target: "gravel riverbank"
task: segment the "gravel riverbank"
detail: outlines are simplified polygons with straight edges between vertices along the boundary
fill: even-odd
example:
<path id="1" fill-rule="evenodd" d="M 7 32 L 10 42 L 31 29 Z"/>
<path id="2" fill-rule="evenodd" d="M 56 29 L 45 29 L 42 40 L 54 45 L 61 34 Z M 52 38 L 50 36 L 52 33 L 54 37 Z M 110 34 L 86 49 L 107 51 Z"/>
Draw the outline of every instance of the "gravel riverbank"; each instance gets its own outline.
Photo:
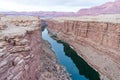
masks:
<path id="1" fill-rule="evenodd" d="M 50 45 L 47 41 L 43 41 L 43 52 L 40 57 L 41 63 L 40 64 L 41 68 L 40 73 L 41 73 L 41 77 L 40 80 L 71 80 L 71 79 L 68 73 L 67 73 L 65 68 L 59 64 L 56 57 L 54 53 L 50 48 Z"/>

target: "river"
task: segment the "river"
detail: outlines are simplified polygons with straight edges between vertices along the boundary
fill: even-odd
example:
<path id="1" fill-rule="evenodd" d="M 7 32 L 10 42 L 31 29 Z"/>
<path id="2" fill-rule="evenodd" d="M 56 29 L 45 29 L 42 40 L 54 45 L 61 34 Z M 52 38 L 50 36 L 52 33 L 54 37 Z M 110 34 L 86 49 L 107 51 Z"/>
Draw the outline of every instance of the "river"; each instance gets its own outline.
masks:
<path id="1" fill-rule="evenodd" d="M 51 45 L 51 49 L 54 51 L 59 63 L 65 67 L 67 71 L 71 76 L 71 79 L 74 80 L 100 80 L 98 72 L 96 71 L 85 62 L 82 58 L 77 55 L 77 54 L 68 44 L 61 41 L 58 41 L 54 39 L 51 37 L 50 36 L 48 33 L 48 30 L 46 29 L 42 32 L 42 36 L 43 40 L 47 40 L 50 44 Z"/>

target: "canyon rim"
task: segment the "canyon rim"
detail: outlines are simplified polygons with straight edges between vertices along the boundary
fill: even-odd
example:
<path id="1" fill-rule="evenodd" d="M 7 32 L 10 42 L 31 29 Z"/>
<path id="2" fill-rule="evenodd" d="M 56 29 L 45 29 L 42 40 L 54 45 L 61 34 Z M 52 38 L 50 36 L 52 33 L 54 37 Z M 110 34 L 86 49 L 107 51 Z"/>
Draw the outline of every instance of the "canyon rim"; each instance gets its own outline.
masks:
<path id="1" fill-rule="evenodd" d="M 17 0 L 9 1 L 0 1 L 0 6 L 1 4 L 0 11 L 0 80 L 120 80 L 120 0 L 111 0 L 101 1 L 97 3 L 92 1 L 88 4 L 88 0 L 82 1 L 72 1 L 68 2 L 67 0 L 61 0 L 52 1 L 46 0 L 42 2 L 39 0 L 31 0 L 31 2 L 27 0 L 25 2 L 24 0 L 18 1 Z M 9 5 L 5 7 L 6 3 Z"/>

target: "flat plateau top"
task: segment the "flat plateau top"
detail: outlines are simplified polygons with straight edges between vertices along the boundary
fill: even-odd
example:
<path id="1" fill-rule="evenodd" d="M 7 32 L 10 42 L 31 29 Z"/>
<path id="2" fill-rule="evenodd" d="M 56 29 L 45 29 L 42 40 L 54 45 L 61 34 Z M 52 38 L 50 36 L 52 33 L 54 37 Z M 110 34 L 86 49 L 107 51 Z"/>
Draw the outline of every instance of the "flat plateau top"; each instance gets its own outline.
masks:
<path id="1" fill-rule="evenodd" d="M 68 20 L 81 21 L 88 21 L 101 22 L 105 22 L 116 23 L 120 23 L 120 14 L 109 14 L 105 15 L 93 16 L 87 16 L 73 17 L 64 17 L 54 18 L 52 19 L 60 22 L 65 22 L 63 21 Z"/>
<path id="2" fill-rule="evenodd" d="M 33 31 L 40 28 L 39 24 L 38 26 L 40 19 L 39 18 L 30 16 L 4 16 L 0 17 L 0 40 L 7 36 L 8 37 L 13 38 L 11 37 L 20 36 L 24 36 L 25 35 L 27 31 Z M 2 28 L 4 29 L 1 29 Z"/>

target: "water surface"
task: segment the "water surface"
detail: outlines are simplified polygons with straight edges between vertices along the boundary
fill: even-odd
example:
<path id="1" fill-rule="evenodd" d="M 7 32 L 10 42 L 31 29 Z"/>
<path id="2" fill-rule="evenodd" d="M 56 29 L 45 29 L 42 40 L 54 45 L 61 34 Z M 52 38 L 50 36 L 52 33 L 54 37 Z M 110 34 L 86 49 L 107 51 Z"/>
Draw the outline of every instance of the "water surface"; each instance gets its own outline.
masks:
<path id="1" fill-rule="evenodd" d="M 45 29 L 42 33 L 42 37 L 43 39 L 48 41 L 51 45 L 51 49 L 54 51 L 57 58 L 60 64 L 64 66 L 69 74 L 71 74 L 71 76 L 72 80 L 100 80 L 98 72 L 97 72 L 85 62 L 82 58 L 77 55 L 77 54 L 68 44 L 61 41 L 58 41 L 49 36 L 48 33 L 47 29 Z"/>

